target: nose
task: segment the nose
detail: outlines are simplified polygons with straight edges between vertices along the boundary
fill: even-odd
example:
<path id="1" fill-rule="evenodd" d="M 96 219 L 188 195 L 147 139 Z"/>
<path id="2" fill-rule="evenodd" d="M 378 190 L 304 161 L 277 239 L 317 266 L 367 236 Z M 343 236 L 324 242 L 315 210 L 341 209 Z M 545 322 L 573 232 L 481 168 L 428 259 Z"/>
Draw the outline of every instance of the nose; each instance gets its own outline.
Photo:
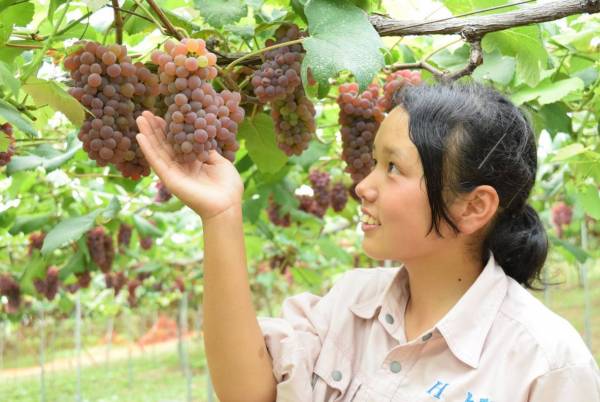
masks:
<path id="1" fill-rule="evenodd" d="M 376 191 L 372 185 L 370 178 L 373 174 L 369 174 L 356 185 L 355 190 L 356 194 L 362 201 L 373 202 L 376 197 Z"/>

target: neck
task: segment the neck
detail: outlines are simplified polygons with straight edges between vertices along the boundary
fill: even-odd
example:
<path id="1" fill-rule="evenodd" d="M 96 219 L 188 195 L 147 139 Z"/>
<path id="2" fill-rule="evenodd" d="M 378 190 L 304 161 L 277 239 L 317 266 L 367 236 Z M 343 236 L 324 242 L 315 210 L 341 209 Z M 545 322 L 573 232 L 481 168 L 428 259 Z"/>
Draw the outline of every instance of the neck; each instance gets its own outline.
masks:
<path id="1" fill-rule="evenodd" d="M 483 269 L 480 258 L 468 257 L 461 252 L 450 250 L 431 257 L 405 262 L 409 278 L 409 298 L 405 314 L 405 322 L 413 328 L 428 329 L 441 319 L 459 300 L 475 281 Z"/>

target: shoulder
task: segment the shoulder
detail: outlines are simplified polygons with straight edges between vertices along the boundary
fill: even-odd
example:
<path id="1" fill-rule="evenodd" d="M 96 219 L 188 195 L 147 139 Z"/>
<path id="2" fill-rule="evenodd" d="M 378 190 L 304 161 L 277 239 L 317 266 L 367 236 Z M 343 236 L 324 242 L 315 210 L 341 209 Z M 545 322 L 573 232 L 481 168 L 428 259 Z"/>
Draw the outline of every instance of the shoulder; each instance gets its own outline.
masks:
<path id="1" fill-rule="evenodd" d="M 514 280 L 509 277 L 509 281 L 506 298 L 500 309 L 499 320 L 503 321 L 503 328 L 510 331 L 518 338 L 518 342 L 515 346 L 526 355 L 538 355 L 547 365 L 547 370 L 555 370 L 565 367 L 583 364 L 589 362 L 591 355 L 581 336 L 569 321 L 552 311 Z"/>

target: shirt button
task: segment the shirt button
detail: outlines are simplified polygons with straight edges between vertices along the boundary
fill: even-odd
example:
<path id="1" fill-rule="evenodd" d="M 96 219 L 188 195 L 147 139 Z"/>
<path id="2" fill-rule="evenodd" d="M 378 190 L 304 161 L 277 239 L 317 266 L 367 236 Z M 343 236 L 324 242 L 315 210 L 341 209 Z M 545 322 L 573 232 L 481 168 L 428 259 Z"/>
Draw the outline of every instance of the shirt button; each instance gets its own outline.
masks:
<path id="1" fill-rule="evenodd" d="M 394 373 L 397 373 L 401 371 L 401 364 L 397 361 L 392 361 L 390 365 L 390 371 Z"/>
<path id="2" fill-rule="evenodd" d="M 331 375 L 334 381 L 340 381 L 342 378 L 342 373 L 340 371 L 336 370 L 334 370 Z"/>
<path id="3" fill-rule="evenodd" d="M 422 341 L 426 341 L 430 339 L 432 337 L 432 333 L 429 333 L 427 334 L 422 337 Z"/>
<path id="4" fill-rule="evenodd" d="M 385 315 L 385 319 L 388 324 L 393 324 L 394 320 L 393 316 L 389 313 Z"/>

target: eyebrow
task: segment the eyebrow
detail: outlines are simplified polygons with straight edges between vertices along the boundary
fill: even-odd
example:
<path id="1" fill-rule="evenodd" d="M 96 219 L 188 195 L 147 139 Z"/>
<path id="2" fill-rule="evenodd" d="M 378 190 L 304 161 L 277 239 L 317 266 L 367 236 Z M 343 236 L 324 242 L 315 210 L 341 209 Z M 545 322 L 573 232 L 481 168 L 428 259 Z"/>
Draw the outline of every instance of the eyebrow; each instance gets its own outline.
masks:
<path id="1" fill-rule="evenodd" d="M 386 145 L 383 148 L 383 153 L 386 154 L 391 154 L 396 156 L 400 158 L 401 154 L 400 150 L 392 148 Z M 373 149 L 372 153 L 374 156 L 375 152 L 375 145 L 373 142 Z"/>

